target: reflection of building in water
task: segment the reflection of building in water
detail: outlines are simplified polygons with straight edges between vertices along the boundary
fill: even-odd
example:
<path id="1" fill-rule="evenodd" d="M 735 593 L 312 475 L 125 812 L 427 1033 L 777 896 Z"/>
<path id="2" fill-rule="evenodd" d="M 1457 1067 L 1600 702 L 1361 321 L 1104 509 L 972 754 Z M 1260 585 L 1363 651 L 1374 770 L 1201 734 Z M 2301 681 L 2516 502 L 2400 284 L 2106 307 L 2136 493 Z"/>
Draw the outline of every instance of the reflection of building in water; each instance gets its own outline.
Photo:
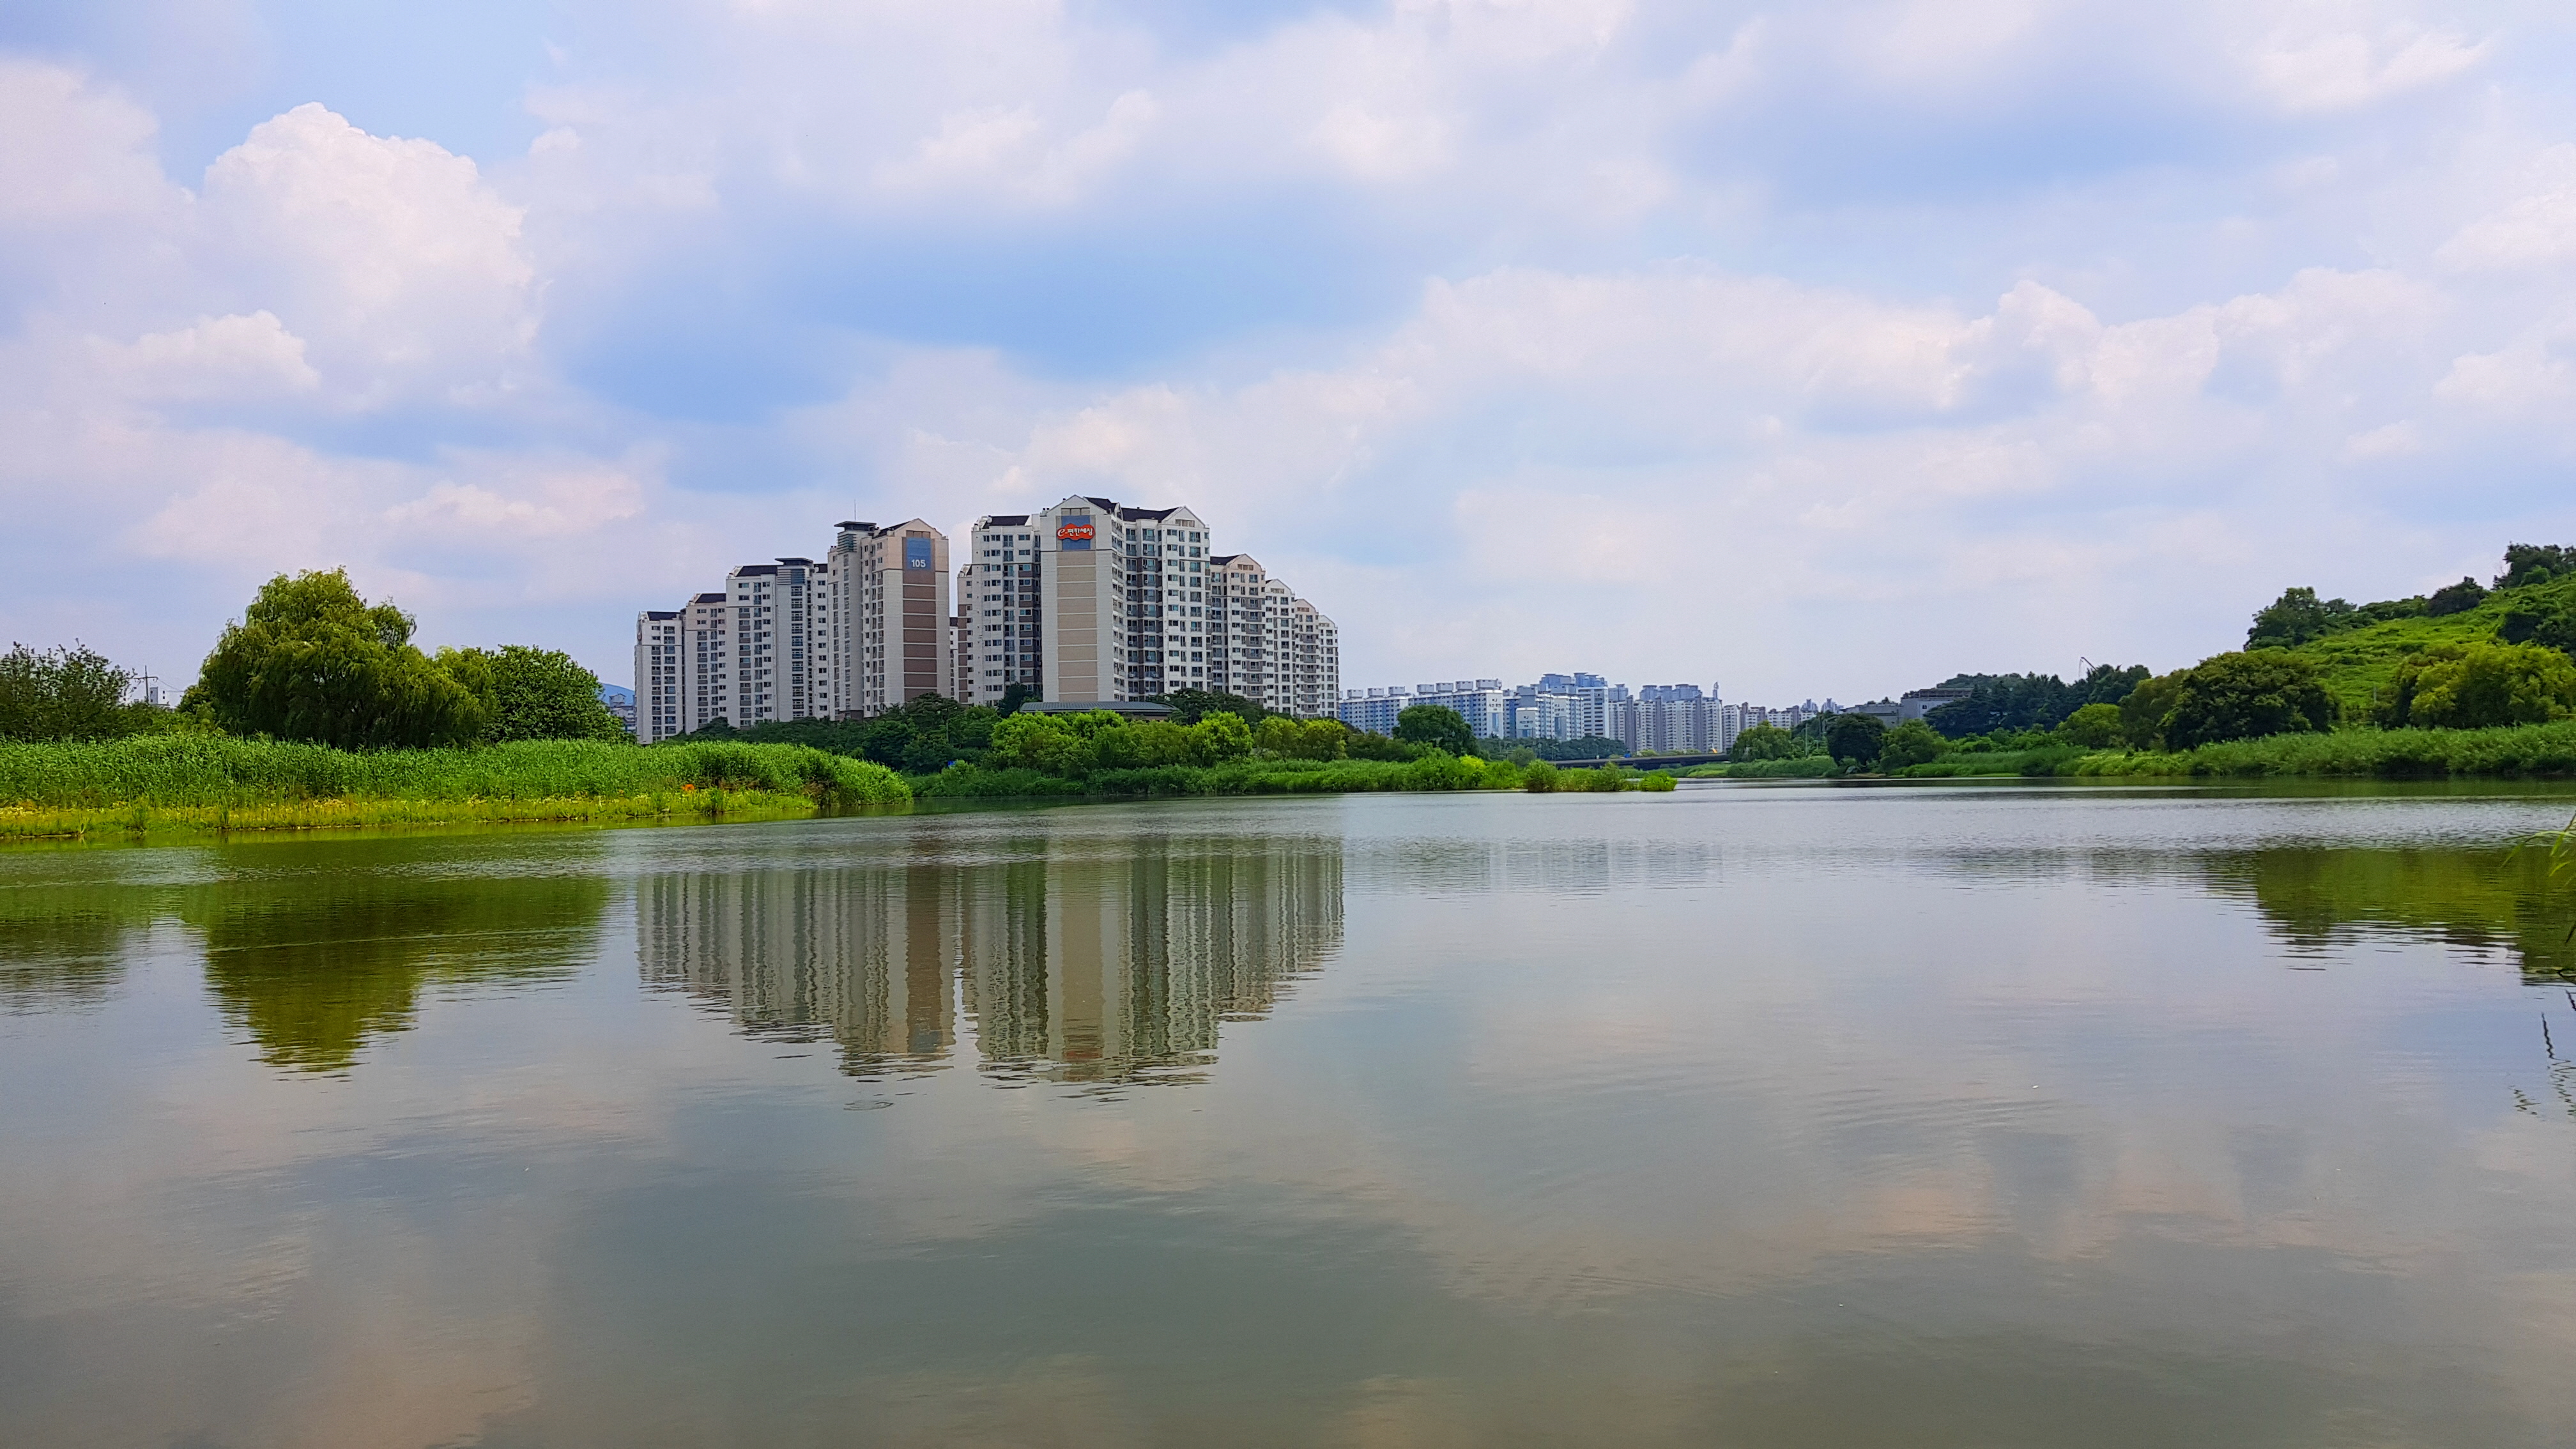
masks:
<path id="1" fill-rule="evenodd" d="M 1340 948 L 1343 928 L 1342 872 L 1339 839 L 1269 841 L 1247 850 L 1232 838 L 1145 841 L 1134 855 L 1119 859 L 1035 862 L 999 868 L 970 908 L 965 984 L 982 1054 L 994 1068 L 1085 1081 L 1130 1079 L 1208 1062 L 1216 1049 L 1220 1022 L 1266 1015 L 1293 977 L 1313 971 Z"/>
<path id="2" fill-rule="evenodd" d="M 981 1056 L 1004 1074 L 1086 1082 L 1150 1078 L 1212 1059 L 1220 1023 L 1266 1015 L 1292 977 L 1317 969 L 1342 943 L 1342 872 L 1338 839 L 1243 842 L 1233 837 L 1153 839 L 1114 857 L 867 865 L 654 878 L 638 885 L 639 945 L 644 979 L 722 1004 L 743 1032 L 792 1040 L 837 1040 L 848 1071 L 864 1075 L 944 1062 L 955 1036 L 951 977 L 960 973 Z"/>
<path id="3" fill-rule="evenodd" d="M 836 1040 L 842 1048 L 845 1069 L 860 1076 L 945 1060 L 955 1035 L 948 975 L 957 956 L 963 879 L 953 870 L 861 867 L 656 877 L 638 884 L 638 938 L 643 978 L 649 983 L 684 990 L 723 1005 L 745 1033 L 802 1041 Z"/>

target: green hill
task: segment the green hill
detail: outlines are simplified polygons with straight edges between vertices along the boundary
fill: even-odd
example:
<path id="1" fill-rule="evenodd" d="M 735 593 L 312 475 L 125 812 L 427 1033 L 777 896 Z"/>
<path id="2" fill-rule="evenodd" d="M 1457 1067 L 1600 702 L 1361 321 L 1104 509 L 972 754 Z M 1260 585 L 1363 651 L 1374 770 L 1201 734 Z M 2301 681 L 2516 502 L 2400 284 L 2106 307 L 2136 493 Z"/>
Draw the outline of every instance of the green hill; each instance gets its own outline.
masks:
<path id="1" fill-rule="evenodd" d="M 2349 722 L 2367 722 L 2374 702 L 2388 692 L 2404 659 L 2436 645 L 2487 642 L 2518 633 L 2529 637 L 2526 626 L 2507 631 L 2508 617 L 2576 619 L 2576 575 L 2562 579 L 2495 590 L 2466 611 L 2439 616 L 2400 617 L 2376 622 L 2357 622 L 2289 647 L 2316 662 Z"/>

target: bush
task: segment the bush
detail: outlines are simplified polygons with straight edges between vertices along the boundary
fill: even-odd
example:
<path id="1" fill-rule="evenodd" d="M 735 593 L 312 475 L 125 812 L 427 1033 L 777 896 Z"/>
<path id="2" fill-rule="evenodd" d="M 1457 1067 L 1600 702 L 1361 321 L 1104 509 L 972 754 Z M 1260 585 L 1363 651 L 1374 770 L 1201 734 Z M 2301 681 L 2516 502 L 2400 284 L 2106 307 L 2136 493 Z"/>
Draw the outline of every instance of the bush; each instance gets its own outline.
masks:
<path id="1" fill-rule="evenodd" d="M 2097 702 L 2078 709 L 2057 727 L 2056 733 L 2065 743 L 2089 749 L 2107 748 L 2119 744 L 2124 736 L 2123 721 L 2120 706 Z"/>
<path id="2" fill-rule="evenodd" d="M 1880 748 L 1878 762 L 1882 769 L 1894 770 L 1927 763 L 1939 758 L 1948 745 L 1940 735 L 1921 719 L 1902 722 L 1887 732 Z M 2113 708 L 2107 705 L 2085 706 L 2087 710 Z"/>
<path id="3" fill-rule="evenodd" d="M 1345 757 L 1351 731 L 1336 719 L 1301 720 L 1281 715 L 1270 715 L 1252 731 L 1252 741 L 1262 753 L 1284 759 L 1329 760 Z"/>
<path id="4" fill-rule="evenodd" d="M 1522 788 L 1529 793 L 1552 793 L 1559 788 L 1558 781 L 1561 773 L 1554 764 L 1542 760 L 1529 763 L 1522 770 Z"/>
<path id="5" fill-rule="evenodd" d="M 2335 709 L 2314 664 L 2303 656 L 2279 649 L 2260 649 L 2216 655 L 2189 670 L 2159 733 L 2174 747 L 2189 748 L 2220 741 L 2284 733 L 2323 732 L 2331 727 Z"/>
<path id="6" fill-rule="evenodd" d="M 2488 591 L 2471 577 L 2464 576 L 2459 582 L 2436 591 L 2426 597 L 2424 613 L 2431 617 L 2441 617 L 2470 611 L 2485 601 Z"/>
<path id="7" fill-rule="evenodd" d="M 2438 646 L 2409 658 L 2399 667 L 2392 694 L 2378 713 L 2385 726 L 2469 729 L 2544 722 L 2576 715 L 2576 664 L 2558 650 L 2535 644 L 2471 644 Z"/>

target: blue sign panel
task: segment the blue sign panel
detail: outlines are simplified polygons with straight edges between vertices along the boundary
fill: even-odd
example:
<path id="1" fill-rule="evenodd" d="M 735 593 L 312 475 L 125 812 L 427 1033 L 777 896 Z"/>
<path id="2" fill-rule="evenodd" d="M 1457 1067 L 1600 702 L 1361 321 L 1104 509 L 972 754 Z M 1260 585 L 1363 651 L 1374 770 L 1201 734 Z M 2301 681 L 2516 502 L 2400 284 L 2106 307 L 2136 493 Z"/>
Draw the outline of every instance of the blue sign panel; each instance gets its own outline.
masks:
<path id="1" fill-rule="evenodd" d="M 904 542 L 904 567 L 908 570 L 914 569 L 929 570 L 934 568 L 933 551 L 933 541 L 926 538 L 906 538 Z"/>

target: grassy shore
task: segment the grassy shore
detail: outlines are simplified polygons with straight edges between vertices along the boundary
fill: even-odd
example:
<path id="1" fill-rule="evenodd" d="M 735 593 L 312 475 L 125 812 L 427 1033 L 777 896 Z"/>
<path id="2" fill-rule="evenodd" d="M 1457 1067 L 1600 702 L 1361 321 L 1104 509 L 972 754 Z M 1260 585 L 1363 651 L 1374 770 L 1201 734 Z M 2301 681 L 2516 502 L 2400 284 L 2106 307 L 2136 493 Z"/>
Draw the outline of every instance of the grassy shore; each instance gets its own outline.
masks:
<path id="1" fill-rule="evenodd" d="M 2294 776 L 2339 778 L 2576 777 L 2576 720 L 2479 730 L 2351 730 L 2320 734 L 2282 735 L 2210 745 L 2179 753 L 2094 753 L 2077 758 L 2054 773 L 2084 776 L 2205 776 L 2228 777 Z"/>
<path id="2" fill-rule="evenodd" d="M 537 821 L 621 821 L 810 814 L 822 809 L 908 804 L 912 793 L 899 776 L 879 766 L 796 745 L 701 743 L 652 747 L 585 741 L 524 742 L 474 749 L 368 752 L 210 736 L 156 736 L 94 743 L 0 745 L 0 839 L 126 833 L 243 831 Z"/>

